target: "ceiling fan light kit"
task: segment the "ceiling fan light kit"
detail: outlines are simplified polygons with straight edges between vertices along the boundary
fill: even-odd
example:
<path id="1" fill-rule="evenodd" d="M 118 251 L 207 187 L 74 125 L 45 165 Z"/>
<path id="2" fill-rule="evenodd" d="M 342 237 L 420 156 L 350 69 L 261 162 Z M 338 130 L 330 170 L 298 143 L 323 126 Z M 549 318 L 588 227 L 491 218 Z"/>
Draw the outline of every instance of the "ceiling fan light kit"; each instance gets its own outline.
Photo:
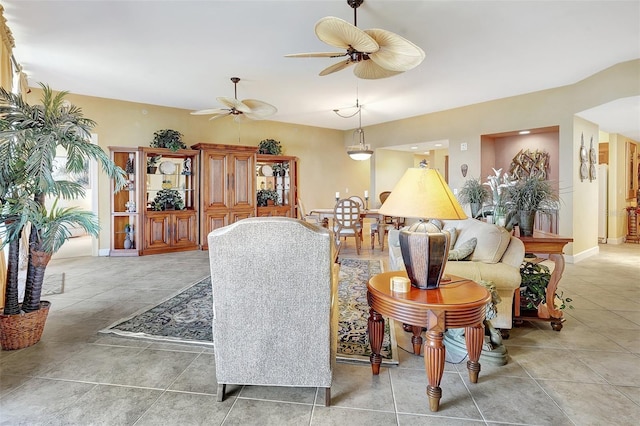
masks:
<path id="1" fill-rule="evenodd" d="M 235 121 L 239 122 L 246 119 L 259 120 L 267 118 L 278 112 L 276 107 L 265 102 L 253 99 L 246 99 L 241 101 L 237 99 L 237 84 L 241 79 L 238 77 L 232 77 L 231 80 L 234 85 L 234 98 L 224 97 L 216 97 L 217 101 L 228 108 L 218 108 L 208 109 L 191 112 L 192 115 L 213 115 L 210 120 L 232 115 Z"/>
<path id="2" fill-rule="evenodd" d="M 338 52 L 321 52 L 284 55 L 288 57 L 345 57 L 347 58 L 322 70 L 319 75 L 324 76 L 344 69 L 351 65 L 355 64 L 354 73 L 358 78 L 367 79 L 377 79 L 390 77 L 414 68 L 424 60 L 425 54 L 421 48 L 408 40 L 392 32 L 381 29 L 360 30 L 357 26 L 357 8 L 362 4 L 364 0 L 347 0 L 348 4 L 354 9 L 354 25 L 339 18 L 329 16 L 321 19 L 316 23 L 315 30 L 316 36 L 322 41 L 336 48 L 346 49 L 346 53 Z"/>

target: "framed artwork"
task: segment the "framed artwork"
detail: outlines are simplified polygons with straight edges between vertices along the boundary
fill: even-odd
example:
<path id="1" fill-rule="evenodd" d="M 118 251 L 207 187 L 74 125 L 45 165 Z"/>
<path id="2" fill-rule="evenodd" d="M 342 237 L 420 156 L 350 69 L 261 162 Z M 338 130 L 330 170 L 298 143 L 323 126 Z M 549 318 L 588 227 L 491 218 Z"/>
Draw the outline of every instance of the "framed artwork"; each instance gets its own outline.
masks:
<path id="1" fill-rule="evenodd" d="M 584 136 L 585 135 L 581 134 L 581 144 L 579 150 L 579 156 L 580 164 L 579 173 L 581 181 L 589 177 L 589 168 L 587 163 L 588 161 L 588 155 L 586 146 L 584 144 Z"/>

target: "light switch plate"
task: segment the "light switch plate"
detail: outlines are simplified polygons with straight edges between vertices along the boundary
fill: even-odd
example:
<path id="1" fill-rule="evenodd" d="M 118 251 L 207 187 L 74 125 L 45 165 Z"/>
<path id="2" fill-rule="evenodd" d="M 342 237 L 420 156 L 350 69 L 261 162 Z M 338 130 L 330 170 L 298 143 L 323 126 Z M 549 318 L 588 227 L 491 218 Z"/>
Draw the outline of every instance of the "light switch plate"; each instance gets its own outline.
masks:
<path id="1" fill-rule="evenodd" d="M 468 147 L 467 144 L 468 143 L 461 143 L 460 146 L 461 151 L 466 151 Z"/>

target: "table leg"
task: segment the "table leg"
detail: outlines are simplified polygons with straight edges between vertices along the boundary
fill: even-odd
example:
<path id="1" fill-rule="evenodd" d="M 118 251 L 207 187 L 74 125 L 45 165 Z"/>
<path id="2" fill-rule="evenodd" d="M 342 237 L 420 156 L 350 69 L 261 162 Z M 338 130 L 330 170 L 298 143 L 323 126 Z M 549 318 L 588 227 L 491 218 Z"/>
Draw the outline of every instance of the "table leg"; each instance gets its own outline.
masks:
<path id="1" fill-rule="evenodd" d="M 423 340 L 421 336 L 422 328 L 421 326 L 411 326 L 412 336 L 411 340 L 413 347 L 413 351 L 415 355 L 420 355 L 423 342 Z"/>
<path id="2" fill-rule="evenodd" d="M 472 327 L 465 327 L 465 342 L 469 358 L 467 366 L 469 377 L 471 383 L 477 383 L 478 377 L 481 367 L 478 361 L 481 353 L 483 340 L 484 340 L 484 324 L 483 323 Z"/>
<path id="3" fill-rule="evenodd" d="M 443 342 L 443 333 L 440 331 L 429 330 L 426 334 L 426 339 L 424 345 L 424 355 L 425 369 L 427 373 L 428 383 L 426 392 L 429 400 L 429 407 L 432 412 L 437 412 L 439 408 L 439 403 L 442 395 L 442 391 L 440 385 L 444 369 L 445 357 L 445 348 Z"/>
<path id="4" fill-rule="evenodd" d="M 372 308 L 370 310 L 370 315 L 368 321 L 368 327 L 371 350 L 370 361 L 372 370 L 372 374 L 377 375 L 379 374 L 382 358 L 380 354 L 381 349 L 384 336 L 384 318 Z"/>
<path id="5" fill-rule="evenodd" d="M 546 301 L 548 312 L 552 318 L 563 318 L 563 314 L 562 311 L 555 308 L 555 295 L 559 282 L 562 277 L 565 266 L 564 256 L 561 254 L 554 253 L 549 255 L 549 259 L 553 261 L 555 265 L 548 284 L 546 292 Z M 554 327 L 554 330 L 559 331 L 562 327 L 561 321 L 559 328 Z"/>

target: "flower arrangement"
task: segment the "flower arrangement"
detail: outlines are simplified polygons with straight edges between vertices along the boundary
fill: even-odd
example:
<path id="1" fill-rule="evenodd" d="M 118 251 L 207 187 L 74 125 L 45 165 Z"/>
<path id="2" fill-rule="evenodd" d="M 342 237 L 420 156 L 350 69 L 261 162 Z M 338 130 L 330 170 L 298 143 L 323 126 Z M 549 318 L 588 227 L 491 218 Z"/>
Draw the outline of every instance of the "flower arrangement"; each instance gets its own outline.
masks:
<path id="1" fill-rule="evenodd" d="M 492 169 L 495 175 L 487 177 L 487 182 L 482 183 L 485 185 L 490 186 L 494 209 L 494 215 L 499 216 L 503 216 L 506 214 L 507 194 L 507 189 L 515 184 L 515 181 L 511 179 L 508 173 L 502 174 L 502 168 L 497 170 L 493 168 Z"/>

